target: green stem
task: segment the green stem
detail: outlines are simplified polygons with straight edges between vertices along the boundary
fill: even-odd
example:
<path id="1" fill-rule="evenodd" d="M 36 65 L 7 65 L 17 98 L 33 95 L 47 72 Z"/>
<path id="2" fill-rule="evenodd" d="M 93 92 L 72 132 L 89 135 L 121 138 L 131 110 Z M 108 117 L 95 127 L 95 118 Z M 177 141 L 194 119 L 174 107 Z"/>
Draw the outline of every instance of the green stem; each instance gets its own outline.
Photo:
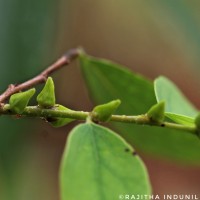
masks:
<path id="1" fill-rule="evenodd" d="M 32 117 L 50 118 L 70 118 L 80 120 L 84 120 L 89 116 L 89 112 L 77 111 L 65 111 L 57 110 L 53 108 L 49 109 L 45 109 L 38 106 L 27 106 L 24 111 L 21 115 L 21 116 Z M 0 114 L 7 115 L 18 115 L 10 110 L 10 106 L 9 104 L 5 104 L 3 108 L 0 108 Z"/>
<path id="2" fill-rule="evenodd" d="M 194 126 L 190 126 L 179 124 L 167 122 L 153 122 L 153 121 L 149 119 L 147 115 L 130 116 L 120 115 L 114 115 L 111 117 L 111 121 L 122 122 L 127 123 L 131 123 L 143 125 L 148 125 L 153 126 L 164 127 L 172 129 L 180 130 L 189 132 L 195 134 L 197 134 L 197 130 L 195 124 Z"/>
<path id="3" fill-rule="evenodd" d="M 167 122 L 155 122 L 148 118 L 148 116 L 146 115 L 129 116 L 123 115 L 112 115 L 110 119 L 110 121 L 117 122 L 130 123 L 144 125 L 156 126 L 160 127 L 164 127 L 177 130 L 185 131 L 193 134 L 197 134 L 197 129 L 195 125 L 194 126 L 190 126 L 173 123 Z M 91 117 L 90 112 L 78 111 L 62 111 L 54 109 L 55 108 L 49 109 L 44 109 L 37 106 L 27 106 L 21 116 L 30 117 L 52 118 L 70 118 L 78 120 L 85 120 L 89 117 Z M 10 106 L 11 105 L 7 104 L 0 108 L 0 114 L 3 115 L 18 115 L 10 110 Z"/>

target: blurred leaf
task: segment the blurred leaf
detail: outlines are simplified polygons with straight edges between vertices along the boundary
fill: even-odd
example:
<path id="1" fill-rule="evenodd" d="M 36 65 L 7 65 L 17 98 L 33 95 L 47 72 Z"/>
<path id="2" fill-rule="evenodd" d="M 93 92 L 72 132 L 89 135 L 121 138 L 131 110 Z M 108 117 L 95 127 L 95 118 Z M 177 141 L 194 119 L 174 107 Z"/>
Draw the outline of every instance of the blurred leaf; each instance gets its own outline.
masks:
<path id="1" fill-rule="evenodd" d="M 156 101 L 153 89 L 153 84 L 141 76 L 132 73 L 123 67 L 108 61 L 94 58 L 84 55 L 80 57 L 81 68 L 89 90 L 91 95 L 96 103 L 99 104 L 115 99 L 119 99 L 123 102 L 116 112 L 119 114 L 133 115 L 146 113 L 152 105 L 156 104 Z M 112 123 L 120 132 L 123 137 L 136 148 L 140 149 L 144 152 L 152 155 L 183 162 L 189 164 L 200 164 L 200 159 L 199 155 L 200 151 L 200 140 L 196 137 L 188 133 L 158 127 L 140 126 L 132 124 Z"/>
<path id="2" fill-rule="evenodd" d="M 159 102 L 163 100 L 166 102 L 166 116 L 170 118 L 172 120 L 178 123 L 190 125 L 194 125 L 194 116 L 195 118 L 198 112 L 194 107 L 186 98 L 182 93 L 177 87 L 177 86 L 170 81 L 170 80 L 165 77 L 160 76 L 160 77 L 155 80 L 154 85 L 155 92 L 158 103 Z"/>
<path id="3" fill-rule="evenodd" d="M 36 1 L 24 0 L 17 1 L 15 0 L 0 0 L 0 22 L 1 26 L 0 33 L 0 55 L 1 65 L 0 82 L 1 80 L 0 89 L 2 93 L 10 83 L 15 84 L 27 80 L 41 71 L 41 66 L 45 65 L 51 61 L 54 48 L 54 38 L 56 30 L 55 28 L 56 10 L 57 1 L 53 0 Z M 38 196 L 42 194 L 41 190 L 34 191 L 31 187 L 28 196 L 23 187 L 17 189 L 16 184 L 19 186 L 21 179 L 18 169 L 22 167 L 18 157 L 24 155 L 28 152 L 24 147 L 30 140 L 33 129 L 33 120 L 17 120 L 6 116 L 2 116 L 0 122 L 1 129 L 0 136 L 0 153 L 1 161 L 0 163 L 3 176 L 0 179 L 0 183 L 4 189 L 0 195 L 0 200 L 4 194 L 6 200 L 14 199 L 16 200 L 29 199 L 33 198 L 38 199 L 37 197 L 30 194 L 33 193 Z M 29 184 L 27 180 L 27 186 Z"/>
<path id="4" fill-rule="evenodd" d="M 173 121 L 180 124 L 187 125 L 192 125 L 190 126 L 194 125 L 194 118 L 185 116 L 184 115 L 180 115 L 172 113 L 165 113 L 165 117 L 166 116 L 172 120 Z"/>
<path id="5" fill-rule="evenodd" d="M 62 200 L 76 200 L 80 198 L 83 200 L 105 200 L 118 199 L 120 194 L 150 194 L 151 192 L 150 186 L 146 170 L 142 162 L 138 156 L 134 154 L 134 151 L 131 146 L 126 143 L 123 139 L 110 130 L 101 126 L 91 123 L 89 123 L 80 125 L 73 129 L 69 136 L 66 148 L 63 157 L 61 169 L 61 194 Z"/>
<path id="6" fill-rule="evenodd" d="M 120 98 L 115 99 L 120 99 L 122 103 L 118 109 L 117 108 L 118 113 L 127 114 L 137 114 L 146 113 L 151 106 L 157 103 L 155 97 L 153 88 L 152 83 L 148 80 L 137 74 L 133 74 L 122 66 L 118 65 L 106 60 L 101 59 L 97 59 L 84 55 L 80 57 L 81 68 L 90 92 L 95 101 L 99 104 L 108 102 L 114 100 L 113 96 L 119 96 Z M 126 112 L 123 111 L 126 106 Z"/>

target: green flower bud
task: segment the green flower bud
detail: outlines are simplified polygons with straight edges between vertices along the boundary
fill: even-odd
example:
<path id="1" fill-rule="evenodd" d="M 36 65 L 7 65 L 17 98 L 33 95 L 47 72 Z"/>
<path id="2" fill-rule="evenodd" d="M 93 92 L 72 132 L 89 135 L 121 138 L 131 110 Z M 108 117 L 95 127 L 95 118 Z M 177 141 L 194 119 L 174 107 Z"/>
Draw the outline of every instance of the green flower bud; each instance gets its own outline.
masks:
<path id="1" fill-rule="evenodd" d="M 73 121 L 74 121 L 74 119 L 66 118 L 50 118 L 52 119 L 47 119 L 50 124 L 54 127 L 61 127 L 68 124 L 69 123 Z M 55 110 L 66 111 L 71 111 L 71 109 L 70 109 L 58 104 L 55 105 Z"/>
<path id="2" fill-rule="evenodd" d="M 147 115 L 151 121 L 152 120 L 154 122 L 162 122 L 164 120 L 165 114 L 164 116 L 165 110 L 165 102 L 163 101 L 160 102 L 152 106 L 147 113 Z"/>
<path id="3" fill-rule="evenodd" d="M 55 104 L 55 98 L 54 83 L 52 78 L 50 77 L 49 76 L 46 82 L 44 87 L 37 97 L 37 101 L 39 105 L 40 106 L 44 108 L 49 108 L 54 106 Z"/>
<path id="4" fill-rule="evenodd" d="M 99 105 L 94 108 L 92 112 L 92 119 L 95 121 L 100 121 L 104 122 L 109 121 L 110 118 L 115 111 L 121 103 L 122 102 L 118 99 L 119 100 L 114 100 L 105 104 Z"/>
<path id="5" fill-rule="evenodd" d="M 17 93 L 12 95 L 9 100 L 10 108 L 13 112 L 20 114 L 23 113 L 23 112 L 25 108 L 28 104 L 29 101 L 34 94 L 36 90 L 34 89 L 36 88 L 33 88 L 24 92 Z"/>

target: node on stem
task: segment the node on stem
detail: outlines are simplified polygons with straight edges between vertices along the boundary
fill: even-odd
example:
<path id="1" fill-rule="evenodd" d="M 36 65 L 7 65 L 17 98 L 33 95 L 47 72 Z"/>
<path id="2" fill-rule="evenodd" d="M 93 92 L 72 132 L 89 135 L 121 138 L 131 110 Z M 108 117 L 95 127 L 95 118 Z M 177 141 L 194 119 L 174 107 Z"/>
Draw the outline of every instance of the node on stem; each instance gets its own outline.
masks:
<path id="1" fill-rule="evenodd" d="M 74 119 L 66 118 L 52 118 L 48 119 L 47 117 L 47 121 L 54 127 L 61 127 L 68 124 L 69 123 L 73 121 L 74 121 Z M 71 111 L 71 109 L 65 107 L 59 104 L 56 104 L 54 108 L 55 110 L 64 111 Z"/>
<path id="2" fill-rule="evenodd" d="M 121 103 L 122 102 L 118 99 L 116 100 L 114 100 L 105 104 L 99 105 L 94 108 L 91 115 L 92 119 L 92 120 L 97 121 L 108 122 L 112 115 Z"/>
<path id="3" fill-rule="evenodd" d="M 162 122 L 164 120 L 165 106 L 165 102 L 163 101 L 160 102 L 152 106 L 147 113 L 148 118 L 153 122 Z"/>
<path id="4" fill-rule="evenodd" d="M 12 95 L 9 100 L 10 108 L 13 112 L 20 114 L 23 113 L 23 112 L 25 108 L 28 104 L 29 101 L 34 94 L 36 90 L 34 89 L 36 88 L 33 88 L 24 92 L 17 93 Z"/>

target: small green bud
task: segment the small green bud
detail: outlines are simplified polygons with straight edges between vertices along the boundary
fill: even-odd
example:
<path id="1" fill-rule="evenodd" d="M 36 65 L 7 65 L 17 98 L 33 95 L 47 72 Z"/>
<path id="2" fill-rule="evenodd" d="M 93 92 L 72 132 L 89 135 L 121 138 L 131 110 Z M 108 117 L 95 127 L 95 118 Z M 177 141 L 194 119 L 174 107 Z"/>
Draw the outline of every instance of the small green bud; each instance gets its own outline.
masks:
<path id="1" fill-rule="evenodd" d="M 200 113 L 196 116 L 195 120 L 195 124 L 197 129 L 198 136 L 200 137 Z"/>
<path id="2" fill-rule="evenodd" d="M 44 108 L 49 108 L 54 106 L 55 104 L 55 92 L 53 79 L 50 77 L 48 77 L 48 78 L 43 89 L 42 90 L 38 95 L 37 97 L 37 101 L 39 105 L 40 106 Z"/>
<path id="3" fill-rule="evenodd" d="M 28 104 L 29 101 L 34 94 L 36 90 L 34 89 L 36 88 L 33 88 L 24 92 L 17 93 L 12 95 L 9 100 L 10 108 L 13 111 L 19 114 L 23 113 L 23 112 L 25 108 Z"/>
<path id="4" fill-rule="evenodd" d="M 118 99 L 119 100 L 114 100 L 105 104 L 99 105 L 94 108 L 92 112 L 92 117 L 94 121 L 100 121 L 104 122 L 109 121 L 109 120 L 111 116 L 115 111 L 121 103 L 122 102 Z"/>
<path id="5" fill-rule="evenodd" d="M 147 113 L 147 115 L 151 121 L 152 120 L 154 122 L 162 122 L 164 120 L 165 106 L 165 102 L 163 101 L 160 102 L 152 106 Z"/>
<path id="6" fill-rule="evenodd" d="M 54 127 L 61 127 L 68 124 L 69 123 L 73 121 L 74 121 L 74 119 L 66 118 L 50 118 L 52 119 L 47 119 L 50 124 Z M 71 111 L 71 109 L 70 109 L 58 104 L 56 104 L 54 108 L 56 109 L 54 110 L 67 111 Z"/>

